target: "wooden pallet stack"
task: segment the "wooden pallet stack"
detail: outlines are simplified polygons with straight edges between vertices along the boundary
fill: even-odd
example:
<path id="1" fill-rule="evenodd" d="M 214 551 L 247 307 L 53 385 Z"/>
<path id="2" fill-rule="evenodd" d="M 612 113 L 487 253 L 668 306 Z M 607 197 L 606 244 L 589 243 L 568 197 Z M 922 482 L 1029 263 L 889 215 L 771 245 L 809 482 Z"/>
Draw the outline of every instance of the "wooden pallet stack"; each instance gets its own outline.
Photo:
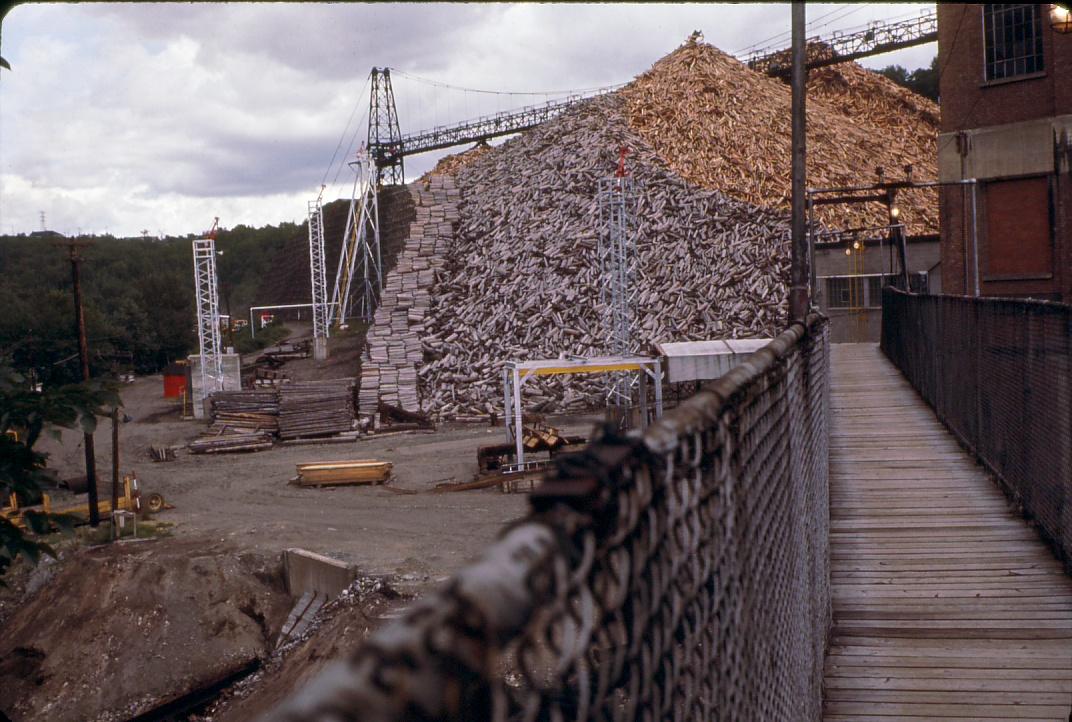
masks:
<path id="1" fill-rule="evenodd" d="M 318 381 L 289 381 L 279 388 L 278 436 L 283 440 L 327 436 L 351 431 L 354 426 L 354 378 L 344 378 Z"/>
<path id="2" fill-rule="evenodd" d="M 420 411 L 417 384 L 417 366 L 423 359 L 422 340 L 431 306 L 430 290 L 444 267 L 446 254 L 453 236 L 454 225 L 460 217 L 457 208 L 459 194 L 452 175 L 433 175 L 423 182 L 408 186 L 414 200 L 416 216 L 395 268 L 386 280 L 380 304 L 375 313 L 362 365 L 359 410 L 361 414 L 374 415 L 380 402 L 410 411 Z"/>

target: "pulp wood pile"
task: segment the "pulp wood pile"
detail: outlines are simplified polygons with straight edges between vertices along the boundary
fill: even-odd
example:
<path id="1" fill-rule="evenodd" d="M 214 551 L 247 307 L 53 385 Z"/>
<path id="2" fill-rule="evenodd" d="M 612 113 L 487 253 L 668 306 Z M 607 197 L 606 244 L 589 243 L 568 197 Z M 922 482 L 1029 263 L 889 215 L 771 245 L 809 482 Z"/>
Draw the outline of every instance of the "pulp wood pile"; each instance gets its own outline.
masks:
<path id="1" fill-rule="evenodd" d="M 352 431 L 355 416 L 354 401 L 354 378 L 343 378 L 327 380 L 299 382 L 289 381 L 279 387 L 278 416 L 278 434 L 281 439 L 307 438 L 325 436 Z"/>
<path id="2" fill-rule="evenodd" d="M 639 352 L 655 341 L 772 335 L 784 324 L 788 254 L 788 218 L 689 184 L 668 170 L 649 145 L 628 127 L 621 98 L 608 95 L 584 104 L 512 140 L 458 171 L 458 186 L 464 190 L 458 232 L 431 295 L 433 302 L 422 339 L 425 361 L 418 369 L 423 410 L 449 417 L 502 412 L 502 361 L 602 353 L 599 295 L 597 180 L 614 174 L 621 144 L 632 150 L 626 165 L 640 184 L 634 284 L 634 341 Z M 597 403 L 604 381 L 571 376 L 567 381 L 538 379 L 525 384 L 525 406 L 542 410 L 577 410 Z"/>
<path id="3" fill-rule="evenodd" d="M 625 99 L 630 125 L 649 142 L 674 171 L 691 182 L 761 206 L 788 209 L 790 196 L 791 90 L 783 81 L 753 70 L 711 46 L 691 40 L 618 92 Z M 855 186 L 876 180 L 874 167 L 883 166 L 887 180 L 903 178 L 903 166 L 911 162 L 915 180 L 936 179 L 937 107 L 930 101 L 850 62 L 809 72 L 807 112 L 809 187 Z M 910 191 L 900 203 L 909 234 L 938 232 L 937 194 L 933 191 Z M 818 212 L 819 219 L 834 228 L 858 227 L 885 223 L 885 211 L 880 205 L 830 206 Z"/>
<path id="4" fill-rule="evenodd" d="M 362 364 L 359 409 L 362 414 L 375 415 L 380 401 L 410 411 L 419 411 L 416 365 L 423 360 L 422 340 L 427 336 L 426 320 L 431 306 L 430 291 L 438 273 L 444 266 L 444 258 L 458 218 L 457 203 L 459 196 L 453 176 L 436 175 L 410 186 L 416 214 L 393 271 L 385 277 L 383 293 L 367 336 L 367 343 Z"/>
<path id="5" fill-rule="evenodd" d="M 426 181 L 436 175 L 456 175 L 458 171 L 493 149 L 484 141 L 462 152 L 448 155 L 440 159 L 433 168 L 422 176 L 419 180 Z"/>
<path id="6" fill-rule="evenodd" d="M 253 390 L 248 391 L 217 392 L 210 396 L 211 417 L 212 421 L 209 427 L 209 433 L 219 434 L 267 431 L 273 435 L 278 431 L 279 400 L 276 391 Z"/>

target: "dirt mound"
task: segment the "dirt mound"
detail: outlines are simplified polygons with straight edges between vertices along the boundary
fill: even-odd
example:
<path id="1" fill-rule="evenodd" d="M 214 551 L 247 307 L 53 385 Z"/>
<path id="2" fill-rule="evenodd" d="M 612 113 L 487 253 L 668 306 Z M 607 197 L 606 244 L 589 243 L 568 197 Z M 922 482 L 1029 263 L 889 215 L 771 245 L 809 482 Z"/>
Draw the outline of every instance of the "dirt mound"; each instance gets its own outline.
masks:
<path id="1" fill-rule="evenodd" d="M 259 719 L 301 688 L 327 665 L 342 659 L 360 645 L 372 630 L 379 626 L 384 615 L 406 604 L 407 600 L 381 581 L 367 577 L 361 577 L 318 612 L 311 626 L 300 638 L 289 641 L 274 652 L 259 671 L 236 684 L 197 719 L 216 722 L 242 722 Z"/>
<path id="2" fill-rule="evenodd" d="M 788 209 L 790 200 L 791 138 L 791 90 L 784 82 L 753 70 L 710 45 L 690 40 L 618 93 L 624 98 L 631 127 L 649 142 L 674 171 L 691 182 L 761 206 Z M 850 62 L 810 72 L 808 108 L 808 186 L 813 187 L 854 186 L 874 179 L 873 168 L 883 166 L 888 178 L 903 178 L 903 165 L 912 163 L 915 179 L 930 180 L 936 177 L 937 110 L 935 105 Z M 909 193 L 900 204 L 910 233 L 936 232 L 938 225 L 937 195 L 932 192 Z M 872 206 L 840 206 L 822 211 L 819 218 L 836 227 L 875 225 L 886 221 L 882 207 Z"/>
<path id="3" fill-rule="evenodd" d="M 76 550 L 60 564 L 53 577 L 7 618 L 0 632 L 0 710 L 11 719 L 85 720 L 128 719 L 232 675 L 268 653 L 291 605 L 277 574 L 275 560 L 239 553 L 232 547 L 202 539 L 164 539 Z"/>

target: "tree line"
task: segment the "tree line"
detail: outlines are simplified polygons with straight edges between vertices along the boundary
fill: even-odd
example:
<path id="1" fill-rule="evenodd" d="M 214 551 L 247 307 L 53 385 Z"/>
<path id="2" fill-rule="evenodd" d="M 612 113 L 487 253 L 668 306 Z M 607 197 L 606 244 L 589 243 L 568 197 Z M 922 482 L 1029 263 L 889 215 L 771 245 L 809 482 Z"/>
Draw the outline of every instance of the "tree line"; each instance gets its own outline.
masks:
<path id="1" fill-rule="evenodd" d="M 154 373 L 197 348 L 193 267 L 191 242 L 197 235 L 183 237 L 145 238 L 89 237 L 90 245 L 82 250 L 81 286 L 93 376 L 117 372 Z M 0 355 L 8 358 L 12 367 L 41 383 L 55 386 L 79 380 L 70 261 L 62 236 L 39 233 L 0 237 L 0 337 Z M 221 312 L 243 319 L 257 299 L 261 279 L 287 241 L 305 232 L 302 224 L 283 223 L 256 228 L 241 225 L 219 231 L 216 243 Z"/>

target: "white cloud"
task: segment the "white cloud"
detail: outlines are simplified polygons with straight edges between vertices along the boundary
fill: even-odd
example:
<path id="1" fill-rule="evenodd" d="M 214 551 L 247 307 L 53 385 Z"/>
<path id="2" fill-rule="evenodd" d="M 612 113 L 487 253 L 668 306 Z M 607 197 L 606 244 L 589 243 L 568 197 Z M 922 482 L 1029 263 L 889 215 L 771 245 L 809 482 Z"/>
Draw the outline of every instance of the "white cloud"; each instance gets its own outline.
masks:
<path id="1" fill-rule="evenodd" d="M 14 70 L 0 72 L 0 231 L 33 231 L 43 209 L 54 229 L 136 234 L 144 228 L 179 234 L 202 230 L 216 214 L 225 226 L 299 220 L 326 172 L 330 198 L 349 192 L 349 170 L 328 164 L 352 109 L 358 110 L 342 146 L 364 137 L 362 118 L 368 100 L 361 91 L 371 65 L 396 67 L 395 90 L 404 132 L 546 100 L 541 96 L 506 96 L 446 91 L 412 80 L 415 75 L 466 87 L 535 91 L 597 86 L 626 81 L 675 48 L 694 29 L 704 30 L 707 40 L 731 53 L 762 40 L 788 42 L 789 5 L 451 4 L 117 3 L 18 5 L 3 20 L 3 54 Z M 920 6 L 808 5 L 808 15 L 819 32 L 916 12 Z M 912 69 L 930 62 L 934 45 L 870 60 L 873 67 L 898 62 Z M 407 159 L 407 176 L 416 177 L 445 152 Z"/>

